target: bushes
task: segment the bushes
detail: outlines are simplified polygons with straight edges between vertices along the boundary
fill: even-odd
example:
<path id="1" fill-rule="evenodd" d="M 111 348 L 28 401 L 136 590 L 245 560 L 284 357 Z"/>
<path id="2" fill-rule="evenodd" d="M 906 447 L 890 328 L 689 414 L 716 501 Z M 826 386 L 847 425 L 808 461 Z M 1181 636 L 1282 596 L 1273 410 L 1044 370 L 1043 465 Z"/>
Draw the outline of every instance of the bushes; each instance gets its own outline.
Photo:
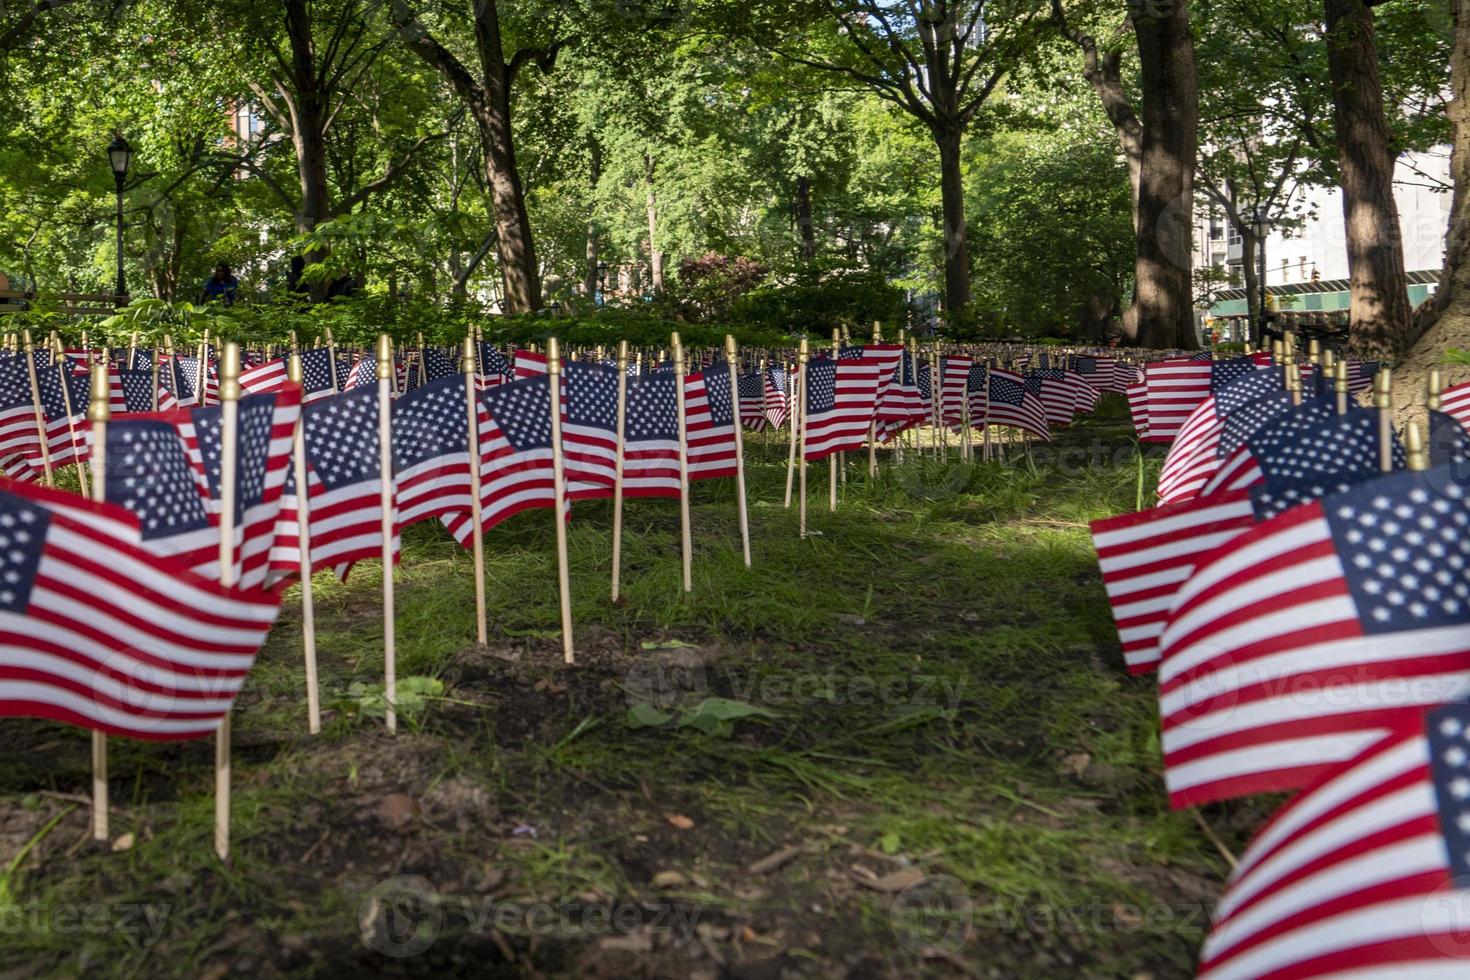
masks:
<path id="1" fill-rule="evenodd" d="M 764 286 L 747 293 L 734 303 L 730 315 L 732 322 L 750 329 L 790 335 L 806 335 L 828 338 L 833 328 L 845 325 L 865 328 L 858 336 L 866 336 L 866 328 L 875 320 L 885 324 L 891 333 L 908 322 L 905 292 L 877 275 L 863 273 L 840 273 L 827 278 L 801 281 L 792 284 Z"/>

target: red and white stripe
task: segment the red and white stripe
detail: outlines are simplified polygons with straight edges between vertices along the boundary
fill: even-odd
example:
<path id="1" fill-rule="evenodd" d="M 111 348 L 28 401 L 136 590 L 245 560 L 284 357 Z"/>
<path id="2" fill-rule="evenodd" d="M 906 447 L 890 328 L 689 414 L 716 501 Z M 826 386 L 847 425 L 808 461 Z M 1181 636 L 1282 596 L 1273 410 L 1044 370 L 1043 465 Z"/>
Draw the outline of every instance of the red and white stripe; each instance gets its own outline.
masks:
<path id="1" fill-rule="evenodd" d="M 1157 493 L 1161 503 L 1172 503 L 1192 499 L 1199 495 L 1209 480 L 1221 468 L 1217 452 L 1223 430 L 1223 420 L 1216 411 L 1216 400 L 1212 395 L 1199 405 L 1182 426 L 1166 457 L 1159 480 Z"/>
<path id="2" fill-rule="evenodd" d="M 874 417 L 879 390 L 892 373 L 901 351 L 895 344 L 866 349 L 860 358 L 841 358 L 835 361 L 835 391 L 832 409 L 811 415 L 803 421 L 806 430 L 805 457 L 808 461 L 819 459 L 840 451 L 851 451 L 861 448 L 866 442 L 870 424 Z"/>
<path id="3" fill-rule="evenodd" d="M 0 612 L 0 642 L 7 654 L 0 662 L 0 715 L 46 718 L 122 736 L 150 740 L 188 739 L 212 734 L 228 712 L 278 613 L 278 600 L 267 593 L 220 586 L 194 575 L 181 565 L 147 554 L 136 544 L 136 525 L 123 509 L 96 504 L 97 521 L 78 520 L 75 509 L 52 509 L 44 547 L 25 613 Z M 0 482 L 0 490 L 46 505 L 32 487 Z"/>
<path id="4" fill-rule="evenodd" d="M 1144 511 L 1091 523 L 1091 533 L 1129 673 L 1138 674 L 1151 671 L 1160 663 L 1160 639 L 1178 591 L 1202 558 L 1255 524 L 1249 494 L 1237 493 L 1214 498 L 1168 504 Z"/>
<path id="5" fill-rule="evenodd" d="M 1172 359 L 1148 364 L 1145 372 L 1144 381 L 1147 390 L 1149 429 L 1143 440 L 1153 442 L 1169 442 L 1174 440 L 1191 414 L 1210 393 L 1213 367 L 1209 360 Z"/>
<path id="6" fill-rule="evenodd" d="M 1368 980 L 1458 980 L 1470 972 L 1470 902 L 1448 859 L 1425 724 L 1462 723 L 1434 717 L 1427 720 L 1417 713 L 1341 766 L 1334 767 L 1277 813 L 1244 852 L 1214 913 L 1212 930 L 1201 953 L 1199 980 L 1288 980 L 1327 976 Z"/>
<path id="7" fill-rule="evenodd" d="M 733 422 L 722 425 L 715 424 L 710 410 L 704 372 L 686 376 L 684 389 L 689 477 L 691 481 L 735 476 L 738 456 Z M 728 384 L 728 376 L 719 377 L 719 383 Z"/>
<path id="8" fill-rule="evenodd" d="M 1456 419 L 1460 425 L 1470 431 L 1470 381 L 1444 389 L 1441 398 L 1441 411 Z"/>

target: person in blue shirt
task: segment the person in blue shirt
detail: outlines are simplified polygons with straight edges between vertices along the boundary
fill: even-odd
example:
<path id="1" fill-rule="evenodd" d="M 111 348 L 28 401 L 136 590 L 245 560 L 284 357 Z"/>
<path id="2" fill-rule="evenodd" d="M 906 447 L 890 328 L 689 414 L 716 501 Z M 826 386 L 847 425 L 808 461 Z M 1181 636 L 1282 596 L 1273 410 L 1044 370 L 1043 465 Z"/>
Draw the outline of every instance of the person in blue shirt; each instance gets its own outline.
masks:
<path id="1" fill-rule="evenodd" d="M 239 284 L 238 280 L 232 273 L 228 264 L 220 263 L 216 267 L 211 278 L 205 282 L 202 297 L 202 302 L 221 301 L 227 306 L 232 306 L 237 297 Z"/>

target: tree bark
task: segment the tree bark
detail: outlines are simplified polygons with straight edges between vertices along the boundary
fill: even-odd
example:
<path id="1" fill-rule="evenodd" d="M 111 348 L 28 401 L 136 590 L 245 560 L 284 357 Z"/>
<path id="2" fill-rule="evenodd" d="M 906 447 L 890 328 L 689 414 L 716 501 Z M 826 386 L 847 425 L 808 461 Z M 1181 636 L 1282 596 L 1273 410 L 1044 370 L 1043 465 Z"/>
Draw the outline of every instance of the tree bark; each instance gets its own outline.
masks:
<path id="1" fill-rule="evenodd" d="M 816 258 L 816 244 L 812 209 L 810 180 L 805 176 L 798 176 L 796 180 L 795 195 L 795 214 L 801 240 L 800 257 L 804 263 L 810 263 Z"/>
<path id="2" fill-rule="evenodd" d="M 944 239 L 945 311 L 952 315 L 964 310 L 971 303 L 970 262 L 964 208 L 962 168 L 961 161 L 962 127 L 934 127 L 932 133 L 940 151 L 942 208 Z"/>
<path id="3" fill-rule="evenodd" d="M 1188 0 L 1130 0 L 1130 13 L 1140 57 L 1142 139 L 1140 153 L 1135 302 L 1125 323 L 1125 333 L 1131 324 L 1139 344 L 1146 347 L 1195 349 L 1198 345 L 1193 306 L 1192 255 L 1193 178 L 1197 160 L 1198 98 L 1194 45 L 1190 28 Z"/>
<path id="4" fill-rule="evenodd" d="M 654 294 L 661 294 L 664 290 L 664 256 L 657 246 L 657 205 L 654 185 L 655 167 L 651 155 L 644 153 L 646 196 L 646 216 L 648 231 L 651 289 Z"/>
<path id="5" fill-rule="evenodd" d="M 595 215 L 589 216 L 586 228 L 586 243 L 583 287 L 586 297 L 595 303 L 599 284 L 599 279 L 597 267 L 599 259 L 599 244 L 597 223 Z M 601 177 L 601 156 L 599 144 L 593 139 L 590 148 L 590 181 L 591 189 L 595 193 Z"/>
<path id="6" fill-rule="evenodd" d="M 1451 99 L 1448 106 L 1448 115 L 1453 128 L 1451 171 L 1454 187 L 1448 233 L 1445 266 L 1436 299 L 1436 309 L 1441 316 L 1451 311 L 1464 312 L 1470 305 L 1470 0 L 1452 0 L 1454 19 L 1454 44 L 1451 56 Z"/>
<path id="7" fill-rule="evenodd" d="M 394 3 L 391 16 L 406 45 L 445 77 L 468 106 L 476 122 L 484 150 L 486 180 L 491 192 L 497 251 L 503 288 L 502 307 L 506 312 L 533 312 L 541 308 L 540 277 L 523 189 L 517 168 L 511 114 L 511 92 L 514 75 L 522 62 L 535 59 L 548 72 L 554 62 L 557 47 L 532 51 L 518 51 L 512 60 L 505 59 L 496 0 L 477 0 L 472 4 L 475 27 L 475 45 L 481 67 L 478 79 L 450 52 L 413 19 L 412 10 L 401 0 Z"/>
<path id="8" fill-rule="evenodd" d="M 1398 212 L 1393 192 L 1394 153 L 1391 148 L 1377 55 L 1373 14 L 1364 0 L 1325 0 L 1328 65 L 1332 84 L 1351 290 L 1350 349 L 1361 357 L 1393 357 L 1406 351 L 1415 338 L 1408 295 Z"/>

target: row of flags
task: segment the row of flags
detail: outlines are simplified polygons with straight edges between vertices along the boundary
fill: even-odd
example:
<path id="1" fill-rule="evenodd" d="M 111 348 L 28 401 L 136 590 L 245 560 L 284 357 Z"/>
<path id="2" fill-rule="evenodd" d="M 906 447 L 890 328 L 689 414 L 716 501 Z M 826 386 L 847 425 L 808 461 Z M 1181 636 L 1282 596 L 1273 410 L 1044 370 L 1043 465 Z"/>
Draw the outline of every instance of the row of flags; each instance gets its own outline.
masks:
<path id="1" fill-rule="evenodd" d="M 0 714 L 41 716 L 93 729 L 96 818 L 105 826 L 105 735 L 162 740 L 216 735 L 217 849 L 228 853 L 228 710 L 275 617 L 283 587 L 301 582 L 311 730 L 319 725 L 310 588 L 311 573 L 327 570 L 345 578 L 364 559 L 398 562 L 403 527 L 437 521 L 475 554 L 480 638 L 484 641 L 482 535 L 525 509 L 572 509 L 583 500 L 632 496 L 679 499 L 683 515 L 685 590 L 690 586 L 689 487 L 696 480 L 735 478 L 747 564 L 750 560 L 744 492 L 742 432 L 789 429 L 793 460 L 804 464 L 895 440 L 918 427 L 969 433 L 1003 426 L 1040 440 L 1132 382 L 1139 367 L 1107 356 L 966 349 L 918 351 L 917 345 L 835 342 L 830 351 L 712 352 L 685 352 L 675 337 L 668 351 L 633 358 L 588 351 L 563 359 L 555 349 L 506 351 L 471 337 L 459 354 L 441 347 L 395 350 L 384 336 L 375 350 L 349 353 L 330 344 L 279 357 L 201 342 L 192 358 L 136 346 L 110 351 L 10 345 L 0 355 L 0 544 L 21 543 L 0 565 L 0 602 L 17 655 L 0 663 Z M 384 577 L 385 686 L 393 728 L 395 630 L 391 574 Z M 565 654 L 573 656 L 563 520 L 557 521 Z M 78 467 L 80 495 L 51 487 L 58 468 Z"/>
<path id="2" fill-rule="evenodd" d="M 1470 701 L 1470 383 L 1440 392 L 1437 372 L 1431 373 L 1428 424 L 1394 430 L 1389 369 L 1313 357 L 1299 363 L 1290 345 L 1269 354 L 1210 361 L 1182 357 L 1146 365 L 1144 378 L 1127 389 L 1142 439 L 1172 442 L 1162 470 L 1157 507 L 1093 523 L 1091 532 L 1129 671 L 1157 674 L 1166 789 L 1176 809 L 1267 792 L 1295 794 L 1255 839 L 1233 872 L 1200 960 L 1199 976 L 1213 979 L 1324 976 L 1459 976 L 1470 949 L 1463 937 L 1470 922 Z M 1373 407 L 1360 407 L 1354 395 L 1372 389 Z"/>

